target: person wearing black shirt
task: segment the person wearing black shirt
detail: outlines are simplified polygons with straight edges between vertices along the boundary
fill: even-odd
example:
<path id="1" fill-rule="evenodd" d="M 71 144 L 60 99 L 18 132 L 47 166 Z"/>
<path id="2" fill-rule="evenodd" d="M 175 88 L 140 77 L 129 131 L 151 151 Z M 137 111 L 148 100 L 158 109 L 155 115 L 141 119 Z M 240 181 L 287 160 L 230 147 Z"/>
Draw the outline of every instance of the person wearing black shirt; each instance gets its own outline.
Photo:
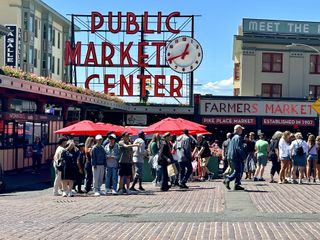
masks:
<path id="1" fill-rule="evenodd" d="M 203 181 L 205 180 L 206 175 L 212 175 L 212 173 L 208 170 L 207 165 L 208 167 L 209 160 L 211 156 L 211 150 L 210 150 L 208 142 L 205 140 L 203 135 L 199 134 L 197 136 L 197 144 L 193 152 L 193 156 L 197 158 L 201 167 L 201 176 L 200 180 Z"/>
<path id="2" fill-rule="evenodd" d="M 251 179 L 251 175 L 254 174 L 256 167 L 255 147 L 255 134 L 254 132 L 250 132 L 248 141 L 246 143 L 247 156 L 245 160 L 244 171 L 246 174 L 246 175 L 245 179 Z"/>
<path id="3" fill-rule="evenodd" d="M 164 140 L 161 144 L 161 146 L 159 152 L 158 163 L 162 172 L 161 191 L 168 191 L 169 189 L 168 181 L 169 179 L 168 175 L 167 166 L 174 161 L 173 158 L 170 147 L 170 144 L 171 134 L 168 132 L 163 135 Z"/>

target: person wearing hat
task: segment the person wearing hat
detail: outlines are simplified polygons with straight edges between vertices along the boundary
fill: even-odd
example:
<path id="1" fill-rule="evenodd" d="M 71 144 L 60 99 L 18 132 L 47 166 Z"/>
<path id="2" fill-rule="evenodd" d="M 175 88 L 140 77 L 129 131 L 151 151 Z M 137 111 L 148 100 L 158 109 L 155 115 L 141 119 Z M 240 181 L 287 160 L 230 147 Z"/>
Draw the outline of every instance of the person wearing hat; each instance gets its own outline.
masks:
<path id="1" fill-rule="evenodd" d="M 79 143 L 77 146 L 79 150 L 79 153 L 77 159 L 77 166 L 76 179 L 74 185 L 74 189 L 77 187 L 76 191 L 79 193 L 84 193 L 81 189 L 82 182 L 84 179 L 84 167 L 86 162 L 85 151 L 85 144 L 83 143 Z"/>
<path id="2" fill-rule="evenodd" d="M 108 137 L 108 143 L 105 147 L 106 154 L 107 158 L 106 165 L 106 176 L 105 181 L 106 193 L 108 193 L 117 194 L 118 174 L 118 169 L 120 154 L 119 146 L 117 142 L 116 141 L 116 135 L 114 134 L 109 134 Z M 112 187 L 111 185 L 111 181 L 109 180 L 112 180 Z"/>
<path id="3" fill-rule="evenodd" d="M 133 162 L 135 170 L 135 173 L 134 180 L 130 189 L 132 191 L 138 191 L 135 189 L 135 185 L 138 181 L 139 183 L 139 188 L 137 188 L 141 191 L 145 191 L 146 190 L 142 187 L 143 171 L 144 158 L 146 155 L 145 136 L 144 132 L 143 131 L 138 134 L 138 138 L 132 143 L 139 145 L 138 147 L 134 147 L 133 150 Z"/>
<path id="4" fill-rule="evenodd" d="M 131 144 L 130 141 L 130 135 L 127 131 L 122 134 L 122 138 L 121 141 L 117 144 L 119 144 L 120 155 L 119 164 L 119 174 L 120 178 L 119 185 L 119 194 L 123 194 L 124 192 L 124 185 L 125 185 L 124 181 L 126 181 L 126 190 L 125 190 L 127 194 L 130 194 L 130 189 L 129 191 L 130 185 L 130 180 L 132 176 L 133 152 L 132 148 L 135 147 L 139 147 L 139 144 Z"/>
<path id="5" fill-rule="evenodd" d="M 234 170 L 232 174 L 226 177 L 227 178 L 223 181 L 227 189 L 230 190 L 230 182 L 235 180 L 235 183 L 234 190 L 245 190 L 243 189 L 245 188 L 241 187 L 242 165 L 245 158 L 245 153 L 243 145 L 243 140 L 241 136 L 244 128 L 240 125 L 235 125 L 234 128 L 234 135 L 229 144 L 228 148 L 228 152 L 227 156 L 231 161 L 234 167 Z"/>
<path id="6" fill-rule="evenodd" d="M 263 177 L 265 166 L 267 165 L 268 157 L 269 145 L 267 141 L 266 141 L 264 137 L 264 133 L 259 133 L 259 139 L 256 143 L 255 146 L 257 161 L 257 168 L 255 172 L 254 179 L 254 181 L 265 181 Z"/>
<path id="7" fill-rule="evenodd" d="M 95 139 L 97 143 L 93 146 L 92 151 L 92 164 L 93 178 L 94 196 L 99 196 L 102 194 L 101 190 L 101 186 L 103 182 L 104 172 L 105 172 L 106 158 L 106 153 L 102 145 L 102 143 L 103 137 L 100 135 L 96 135 Z"/>

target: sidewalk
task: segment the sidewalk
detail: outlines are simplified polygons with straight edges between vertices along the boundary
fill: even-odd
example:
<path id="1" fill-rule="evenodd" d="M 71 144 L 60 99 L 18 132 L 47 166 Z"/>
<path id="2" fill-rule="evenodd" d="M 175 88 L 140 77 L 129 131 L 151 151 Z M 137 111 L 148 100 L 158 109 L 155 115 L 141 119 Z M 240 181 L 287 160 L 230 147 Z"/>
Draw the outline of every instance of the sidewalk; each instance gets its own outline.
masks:
<path id="1" fill-rule="evenodd" d="M 47 188 L 51 187 L 51 169 L 46 165 L 44 166 L 42 166 L 42 167 L 38 173 L 32 173 L 32 170 L 30 169 L 23 170 L 22 172 L 13 172 L 5 173 L 5 179 L 6 187 L 5 192 L 21 191 L 25 191 L 38 190 Z"/>

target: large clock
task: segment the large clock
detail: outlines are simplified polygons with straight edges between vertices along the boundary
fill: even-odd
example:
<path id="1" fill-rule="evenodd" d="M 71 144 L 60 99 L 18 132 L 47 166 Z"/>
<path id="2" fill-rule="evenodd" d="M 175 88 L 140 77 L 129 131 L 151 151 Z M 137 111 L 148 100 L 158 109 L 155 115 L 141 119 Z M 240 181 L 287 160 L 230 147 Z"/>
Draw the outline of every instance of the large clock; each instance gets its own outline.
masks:
<path id="1" fill-rule="evenodd" d="M 167 45 L 166 50 L 166 60 L 168 65 L 175 71 L 181 73 L 188 73 L 193 71 L 198 68 L 201 62 L 203 57 L 203 53 L 202 48 L 198 41 L 190 37 L 186 36 L 181 36 L 174 39 Z"/>

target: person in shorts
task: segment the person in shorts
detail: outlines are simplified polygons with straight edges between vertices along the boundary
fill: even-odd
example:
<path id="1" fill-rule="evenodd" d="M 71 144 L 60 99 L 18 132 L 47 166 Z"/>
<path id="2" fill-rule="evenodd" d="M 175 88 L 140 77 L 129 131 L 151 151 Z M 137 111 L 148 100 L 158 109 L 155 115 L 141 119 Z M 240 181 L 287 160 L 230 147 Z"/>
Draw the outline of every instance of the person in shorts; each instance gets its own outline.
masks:
<path id="1" fill-rule="evenodd" d="M 124 192 L 124 186 L 126 183 L 126 193 L 130 195 L 130 189 L 129 191 L 130 185 L 130 180 L 132 177 L 133 154 L 133 147 L 138 147 L 141 145 L 137 144 L 131 144 L 130 141 L 130 135 L 127 131 L 122 134 L 122 138 L 120 142 L 118 143 L 120 152 L 119 167 L 119 174 L 120 178 L 119 183 L 119 194 L 123 194 Z"/>
<path id="2" fill-rule="evenodd" d="M 209 160 L 211 156 L 211 153 L 208 142 L 205 140 L 203 135 L 202 134 L 198 134 L 197 137 L 197 144 L 195 150 L 194 148 L 193 157 L 194 155 L 197 159 L 198 158 L 201 168 L 201 176 L 200 180 L 203 181 L 204 181 L 206 176 L 212 175 L 212 173 L 208 170 L 207 165 L 208 167 Z"/>
<path id="3" fill-rule="evenodd" d="M 296 140 L 293 141 L 290 146 L 290 152 L 292 157 L 293 163 L 292 172 L 291 170 L 292 183 L 296 184 L 297 183 L 296 178 L 297 178 L 296 173 L 298 169 L 299 171 L 299 179 L 298 183 L 302 185 L 302 179 L 304 175 L 306 164 L 307 163 L 306 156 L 308 151 L 308 147 L 307 143 L 303 140 L 303 135 L 299 132 L 298 131 L 295 135 Z M 299 148 L 303 148 L 302 149 L 301 153 L 299 153 Z"/>
<path id="4" fill-rule="evenodd" d="M 254 179 L 254 181 L 265 181 L 263 177 L 265 167 L 267 164 L 268 157 L 269 145 L 267 141 L 265 140 L 264 135 L 263 133 L 259 133 L 259 140 L 256 142 L 255 147 L 257 159 L 257 168 L 255 172 Z"/>

